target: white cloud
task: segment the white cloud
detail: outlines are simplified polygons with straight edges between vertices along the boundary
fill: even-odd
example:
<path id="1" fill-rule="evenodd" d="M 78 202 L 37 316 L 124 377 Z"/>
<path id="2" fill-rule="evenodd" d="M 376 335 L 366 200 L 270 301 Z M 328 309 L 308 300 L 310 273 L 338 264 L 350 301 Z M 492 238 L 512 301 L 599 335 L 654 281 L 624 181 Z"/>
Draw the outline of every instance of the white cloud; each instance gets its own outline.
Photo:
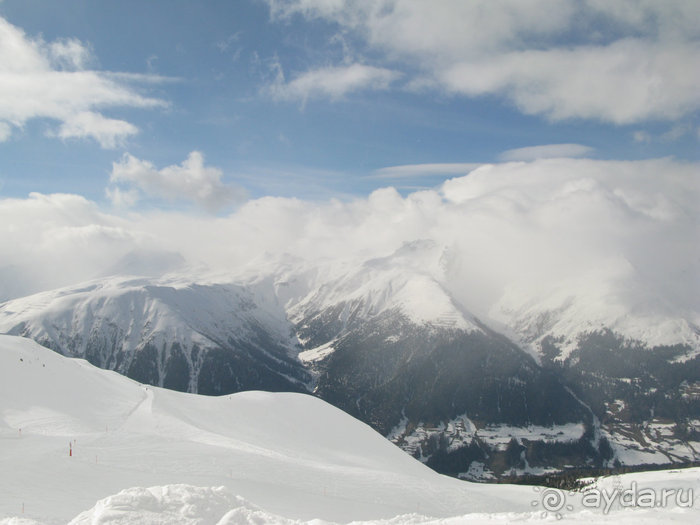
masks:
<path id="1" fill-rule="evenodd" d="M 499 159 L 503 161 L 530 161 L 539 159 L 563 157 L 573 158 L 586 156 L 592 152 L 593 148 L 584 145 L 567 143 L 568 144 L 555 144 L 534 146 L 512 149 L 505 151 L 499 155 Z"/>
<path id="2" fill-rule="evenodd" d="M 4 252 L 0 266 L 0 301 L 9 297 L 22 295 L 86 280 L 95 277 L 101 269 L 111 266 L 118 257 L 137 246 L 155 244 L 156 240 L 138 232 L 132 223 L 100 211 L 97 205 L 80 196 L 64 194 L 44 195 L 32 192 L 27 199 L 0 199 L 0 242 L 13 248 Z"/>
<path id="3" fill-rule="evenodd" d="M 356 63 L 354 64 L 335 67 L 326 67 L 308 71 L 287 82 L 281 76 L 267 88 L 275 99 L 284 100 L 297 100 L 305 102 L 310 98 L 329 98 L 334 101 L 352 92 L 363 90 L 385 90 L 400 75 L 396 72 L 386 69 Z"/>
<path id="4" fill-rule="evenodd" d="M 117 187 L 108 188 L 107 194 L 116 205 L 122 206 L 136 202 L 136 195 L 133 190 L 134 186 L 147 195 L 172 201 L 179 200 L 191 201 L 202 208 L 214 212 L 244 199 L 244 192 L 240 189 L 226 184 L 221 180 L 223 173 L 219 168 L 204 165 L 204 157 L 199 151 L 192 151 L 181 165 L 171 165 L 159 170 L 150 162 L 138 159 L 126 153 L 120 161 L 113 163 L 110 179 L 110 183 L 132 186 L 127 192 Z"/>
<path id="5" fill-rule="evenodd" d="M 498 92 L 513 101 L 523 113 L 545 116 L 553 120 L 572 118 L 587 118 L 623 124 L 655 119 L 676 119 L 700 108 L 700 72 L 687 66 L 700 58 L 700 43 L 678 45 L 670 44 L 663 46 L 635 39 L 625 39 L 606 46 L 584 46 L 566 49 L 518 51 L 476 61 L 455 63 L 437 73 L 442 86 L 452 92 L 475 96 Z"/>
<path id="6" fill-rule="evenodd" d="M 75 138 L 86 138 L 91 137 L 100 143 L 103 148 L 111 149 L 123 144 L 125 139 L 129 136 L 139 132 L 137 127 L 125 121 L 107 118 L 98 113 L 86 111 L 74 114 L 67 117 L 61 125 L 56 135 L 62 139 Z"/>
<path id="7" fill-rule="evenodd" d="M 248 201 L 226 217 L 157 211 L 119 216 L 102 213 L 96 205 L 78 196 L 52 195 L 0 200 L 0 246 L 11 246 L 0 265 L 0 293 L 7 283 L 26 281 L 31 286 L 51 287 L 100 275 L 124 254 L 145 249 L 180 253 L 190 265 L 202 263 L 222 275 L 248 274 L 261 275 L 270 262 L 289 256 L 297 269 L 334 262 L 346 269 L 368 259 L 389 255 L 406 242 L 430 238 L 444 249 L 442 282 L 465 307 L 484 317 L 504 305 L 516 309 L 529 301 L 549 304 L 555 299 L 582 299 L 596 311 L 605 311 L 609 304 L 623 304 L 627 313 L 698 313 L 700 254 L 697 239 L 700 164 L 661 159 L 634 162 L 559 158 L 525 162 L 483 165 L 465 175 L 448 180 L 439 189 L 414 192 L 404 197 L 392 188 L 379 189 L 366 197 L 343 202 L 336 200 L 316 201 L 267 197 Z M 157 187 L 163 174 L 138 159 L 132 160 L 133 173 L 154 170 Z"/>
<path id="8" fill-rule="evenodd" d="M 511 102 L 524 113 L 543 116 L 552 120 L 582 118 L 625 124 L 651 120 L 673 120 L 700 110 L 700 69 L 692 66 L 700 61 L 700 2 L 679 0 L 660 2 L 651 0 L 629 1 L 524 0 L 519 2 L 499 0 L 437 0 L 430 2 L 419 0 L 387 0 L 382 2 L 339 0 L 267 0 L 274 19 L 285 19 L 297 14 L 310 19 L 320 18 L 337 25 L 340 32 L 350 32 L 364 42 L 366 50 L 394 65 L 402 63 L 405 67 L 408 89 L 436 89 L 470 97 L 495 94 Z"/>
<path id="9" fill-rule="evenodd" d="M 428 163 L 422 164 L 402 165 L 386 167 L 376 170 L 372 176 L 374 178 L 391 179 L 430 176 L 439 176 L 460 174 L 464 175 L 482 164 L 477 163 Z"/>
<path id="10" fill-rule="evenodd" d="M 110 119 L 100 112 L 112 107 L 131 107 L 148 108 L 164 106 L 164 101 L 143 96 L 129 86 L 128 82 L 140 81 L 135 77 L 126 78 L 105 72 L 93 71 L 85 69 L 92 60 L 92 55 L 88 47 L 76 39 L 64 39 L 49 43 L 37 38 L 31 39 L 20 29 L 0 17 L 0 127 L 2 131 L 0 138 L 6 140 L 14 128 L 21 127 L 31 119 L 44 118 L 59 122 L 58 130 L 50 130 L 49 135 L 64 138 L 93 138 L 104 148 L 113 148 L 138 131 L 137 126 L 122 120 Z M 161 81 L 156 77 L 148 81 Z"/>
<path id="11" fill-rule="evenodd" d="M 51 43 L 48 47 L 49 55 L 55 65 L 62 69 L 77 70 L 84 69 L 93 58 L 89 49 L 83 45 L 83 43 L 76 39 L 62 39 Z"/>
<path id="12" fill-rule="evenodd" d="M 134 188 L 126 189 L 119 188 L 118 186 L 112 186 L 105 189 L 105 194 L 115 208 L 122 209 L 130 208 L 136 205 L 140 198 L 140 194 L 138 190 Z"/>

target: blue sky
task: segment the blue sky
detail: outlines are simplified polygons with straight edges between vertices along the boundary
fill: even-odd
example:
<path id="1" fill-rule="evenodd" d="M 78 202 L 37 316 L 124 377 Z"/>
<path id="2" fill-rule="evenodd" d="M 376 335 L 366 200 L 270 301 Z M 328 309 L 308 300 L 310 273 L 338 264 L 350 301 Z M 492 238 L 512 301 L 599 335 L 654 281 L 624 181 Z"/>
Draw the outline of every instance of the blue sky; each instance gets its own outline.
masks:
<path id="1" fill-rule="evenodd" d="M 700 67 L 700 11 L 698 2 L 578 2 L 539 0 L 518 3 L 452 2 L 301 0 L 176 1 L 0 0 L 0 61 L 0 89 L 6 102 L 0 108 L 0 197 L 25 198 L 30 192 L 79 194 L 102 205 L 180 207 L 191 206 L 222 214 L 249 198 L 271 195 L 316 200 L 364 195 L 390 184 L 405 193 L 466 173 L 473 165 L 542 155 L 615 160 L 637 160 L 672 156 L 680 161 L 700 159 Z M 25 67 L 18 57 L 25 52 L 36 58 L 36 67 Z M 510 150 L 551 145 L 561 146 L 505 153 Z"/>

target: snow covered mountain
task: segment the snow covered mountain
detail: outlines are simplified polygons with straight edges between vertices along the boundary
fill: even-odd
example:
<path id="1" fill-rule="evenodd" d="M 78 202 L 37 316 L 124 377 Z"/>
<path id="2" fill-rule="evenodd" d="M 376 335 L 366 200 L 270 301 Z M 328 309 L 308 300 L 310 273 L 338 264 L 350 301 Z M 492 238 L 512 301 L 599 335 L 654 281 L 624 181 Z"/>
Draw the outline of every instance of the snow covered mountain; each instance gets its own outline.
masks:
<path id="1" fill-rule="evenodd" d="M 296 358 L 299 348 L 286 320 L 286 316 L 273 294 L 262 286 L 253 287 L 214 283 L 199 284 L 181 279 L 110 277 L 81 285 L 38 294 L 6 303 L 1 307 L 0 332 L 28 337 L 67 356 L 83 358 L 102 368 L 114 370 L 141 382 L 182 391 L 219 394 L 252 389 L 303 391 L 309 376 Z"/>
<path id="2" fill-rule="evenodd" d="M 405 244 L 388 257 L 369 259 L 358 264 L 327 271 L 322 280 L 314 286 L 308 287 L 306 294 L 288 302 L 288 312 L 290 319 L 299 327 L 304 343 L 303 333 L 312 332 L 314 323 L 326 321 L 320 318 L 322 312 L 334 311 L 335 323 L 339 333 L 367 320 L 392 312 L 399 314 L 412 324 L 437 328 L 457 329 L 469 332 L 481 331 L 478 321 L 458 304 L 451 295 L 443 279 L 445 248 L 430 240 L 420 240 Z"/>
<path id="3" fill-rule="evenodd" d="M 678 345 L 684 348 L 682 359 L 690 359 L 700 354 L 700 313 L 682 309 L 666 303 L 659 297 L 640 297 L 629 293 L 630 289 L 620 290 L 613 285 L 598 286 L 574 282 L 570 285 L 550 290 L 545 296 L 538 297 L 523 291 L 509 290 L 491 310 L 490 317 L 508 327 L 519 344 L 540 356 L 547 341 L 557 341 L 559 360 L 568 358 L 579 346 L 580 339 L 591 333 L 609 331 L 628 341 L 636 341 L 639 345 L 649 348 Z"/>
<path id="4" fill-rule="evenodd" d="M 311 392 L 365 422 L 435 470 L 470 479 L 488 479 L 531 473 L 544 473 L 570 466 L 687 462 L 700 459 L 700 344 L 694 318 L 661 306 L 654 317 L 643 304 L 626 312 L 620 299 L 603 308 L 606 287 L 577 288 L 528 302 L 524 293 L 507 293 L 484 322 L 470 312 L 453 292 L 454 251 L 429 239 L 407 243 L 386 257 L 349 261 L 302 261 L 294 258 L 263 261 L 247 273 L 212 276 L 184 272 L 163 277 L 107 277 L 80 285 L 17 299 L 0 305 L 0 333 L 27 336 L 67 356 L 81 357 L 102 368 L 115 370 L 142 383 L 204 394 L 223 394 L 251 390 Z"/>

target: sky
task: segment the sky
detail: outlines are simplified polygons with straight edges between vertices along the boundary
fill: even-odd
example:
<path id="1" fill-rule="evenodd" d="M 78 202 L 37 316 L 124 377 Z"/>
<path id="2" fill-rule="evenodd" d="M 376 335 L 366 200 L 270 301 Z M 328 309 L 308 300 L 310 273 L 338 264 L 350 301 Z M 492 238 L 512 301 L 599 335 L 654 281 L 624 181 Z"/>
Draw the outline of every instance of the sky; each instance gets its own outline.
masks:
<path id="1" fill-rule="evenodd" d="M 605 283 L 600 302 L 613 290 L 627 304 L 658 304 L 669 310 L 698 311 L 700 130 L 700 2 L 689 0 L 520 0 L 381 0 L 95 1 L 0 0 L 0 261 L 0 300 L 105 274 L 119 258 L 137 249 L 180 254 L 187 262 L 222 269 L 248 264 L 269 253 L 321 258 L 382 256 L 415 239 L 430 238 L 455 248 L 461 262 L 453 288 L 468 302 L 491 305 L 555 287 L 590 289 L 590 282 Z"/>
<path id="2" fill-rule="evenodd" d="M 695 2 L 530 0 L 522 2 L 441 0 L 437 2 L 309 0 L 171 1 L 1 0 L 0 55 L 2 62 L 0 117 L 0 191 L 3 196 L 22 197 L 33 191 L 78 193 L 98 202 L 182 207 L 189 204 L 215 212 L 228 211 L 247 198 L 269 195 L 317 199 L 363 195 L 389 184 L 403 192 L 434 186 L 443 180 L 466 173 L 474 164 L 550 155 L 625 160 L 667 157 L 697 161 L 700 149 L 700 71 L 700 6 Z M 185 184 L 168 187 L 160 170 L 178 167 L 206 187 L 197 192 Z"/>

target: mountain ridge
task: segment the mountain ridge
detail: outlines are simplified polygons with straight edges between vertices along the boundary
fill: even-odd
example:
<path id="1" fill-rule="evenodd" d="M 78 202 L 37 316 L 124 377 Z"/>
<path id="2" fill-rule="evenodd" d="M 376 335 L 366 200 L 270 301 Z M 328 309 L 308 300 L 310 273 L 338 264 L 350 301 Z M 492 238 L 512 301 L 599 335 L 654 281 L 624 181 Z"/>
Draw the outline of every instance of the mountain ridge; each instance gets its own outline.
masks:
<path id="1" fill-rule="evenodd" d="M 500 302 L 502 330 L 470 313 L 450 291 L 450 250 L 436 242 L 423 240 L 406 244 L 386 257 L 371 258 L 356 264 L 298 264 L 294 261 L 263 265 L 245 278 L 180 273 L 161 277 L 110 277 L 0 304 L 0 333 L 28 336 L 65 355 L 82 357 L 103 368 L 114 369 L 141 382 L 186 391 L 218 395 L 252 389 L 311 392 L 369 424 L 433 468 L 462 477 L 488 479 L 560 469 L 573 462 L 604 466 L 621 463 L 697 460 L 693 442 L 700 448 L 700 402 L 693 397 L 700 388 L 699 358 L 700 336 L 685 318 L 670 320 L 683 330 L 660 330 L 662 337 L 648 344 L 615 331 L 619 317 L 611 317 L 610 323 L 571 322 L 577 311 L 576 294 L 508 312 Z M 489 436 L 498 431 L 513 435 L 505 443 Z M 675 426 L 669 431 L 648 431 L 670 422 Z M 566 425 L 581 425 L 575 436 Z M 512 431 L 514 427 L 540 429 L 536 431 Z M 553 304 L 563 304 L 557 311 L 546 310 Z M 608 371 L 596 363 L 609 363 Z M 660 339 L 672 343 L 655 345 Z"/>

